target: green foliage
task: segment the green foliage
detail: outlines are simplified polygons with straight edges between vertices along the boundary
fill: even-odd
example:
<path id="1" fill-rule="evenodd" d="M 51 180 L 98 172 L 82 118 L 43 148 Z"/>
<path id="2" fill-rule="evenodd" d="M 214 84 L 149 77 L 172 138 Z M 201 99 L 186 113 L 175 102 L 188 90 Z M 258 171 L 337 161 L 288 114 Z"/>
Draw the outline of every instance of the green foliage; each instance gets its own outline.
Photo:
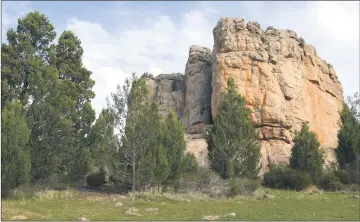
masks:
<path id="1" fill-rule="evenodd" d="M 18 101 L 13 101 L 5 106 L 1 118 L 1 180 L 2 194 L 6 195 L 10 189 L 12 189 L 20 185 L 28 183 L 30 178 L 30 167 L 31 169 L 29 151 L 25 148 L 29 138 L 29 130 L 27 126 L 22 106 Z"/>
<path id="2" fill-rule="evenodd" d="M 314 181 L 321 176 L 323 169 L 324 159 L 324 155 L 323 151 L 319 149 L 320 144 L 319 143 L 316 136 L 313 132 L 309 131 L 307 124 L 303 124 L 301 131 L 295 133 L 295 139 L 294 137 L 295 144 L 292 150 L 290 161 L 290 168 L 308 173 Z"/>
<path id="3" fill-rule="evenodd" d="M 335 191 L 343 189 L 343 186 L 339 178 L 333 173 L 328 173 L 324 175 L 323 175 L 319 181 L 318 183 L 318 187 L 327 191 Z"/>
<path id="4" fill-rule="evenodd" d="M 220 101 L 221 101 L 220 106 L 217 110 L 216 118 L 214 119 L 214 123 L 209 129 L 207 133 L 207 141 L 209 145 L 209 157 L 213 168 L 224 178 L 230 178 L 231 176 L 244 177 L 257 177 L 259 172 L 260 150 L 260 144 L 259 139 L 251 120 L 249 117 L 250 112 L 245 108 L 246 102 L 245 98 L 237 93 L 233 79 L 229 79 L 228 84 L 228 88 L 226 92 L 221 94 Z"/>
<path id="5" fill-rule="evenodd" d="M 264 176 L 264 185 L 272 188 L 281 189 L 287 189 L 300 190 L 304 189 L 309 186 L 312 182 L 311 178 L 307 173 L 291 169 L 285 166 L 277 165 L 279 166 L 272 166 L 269 171 Z"/>
<path id="6" fill-rule="evenodd" d="M 199 170 L 199 166 L 194 155 L 190 153 L 186 153 L 183 159 L 182 164 L 182 172 L 185 173 L 197 173 Z"/>
<path id="7" fill-rule="evenodd" d="M 30 152 L 31 166 L 31 178 L 35 180 L 48 177 L 53 174 L 70 172 L 78 176 L 86 174 L 90 155 L 85 155 L 89 148 L 88 136 L 91 130 L 91 125 L 96 117 L 90 103 L 94 95 L 92 88 L 95 82 L 90 78 L 91 72 L 85 69 L 81 60 L 83 52 L 79 39 L 70 31 L 66 31 L 61 35 L 57 44 L 51 44 L 56 36 L 55 29 L 46 16 L 35 11 L 18 20 L 17 30 L 9 29 L 7 33 L 8 43 L 2 45 L 2 62 L 1 83 L 2 109 L 13 100 L 19 99 L 24 108 L 27 124 L 30 130 L 30 138 L 27 144 L 27 148 Z"/>
<path id="8" fill-rule="evenodd" d="M 113 161 L 113 156 L 116 155 L 117 143 L 116 137 L 114 132 L 115 122 L 115 118 L 110 109 L 103 109 L 95 123 L 92 128 L 89 137 L 89 142 L 91 157 L 94 165 L 108 164 Z"/>
<path id="9" fill-rule="evenodd" d="M 115 164 L 117 177 L 120 183 L 127 184 L 131 184 L 133 190 L 140 189 L 154 181 L 154 170 L 156 158 L 154 148 L 158 151 L 157 154 L 162 155 L 160 144 L 160 118 L 157 112 L 157 108 L 149 102 L 148 95 L 148 89 L 145 80 L 137 78 L 134 73 L 131 79 L 127 79 L 122 88 L 118 87 L 118 91 L 112 95 L 112 103 L 109 108 L 114 115 L 115 119 L 116 128 L 120 130 L 121 137 L 117 139 L 121 145 L 117 154 L 118 160 Z M 161 156 L 157 159 L 164 164 Z"/>
<path id="10" fill-rule="evenodd" d="M 171 109 L 170 109 L 164 124 L 163 129 L 164 127 L 163 135 L 162 144 L 166 151 L 166 156 L 170 169 L 170 173 L 167 179 L 167 183 L 172 183 L 180 178 L 182 171 L 182 163 L 185 153 L 186 145 L 184 137 L 185 131 L 184 133 L 184 128 L 177 116 L 175 112 Z"/>
<path id="11" fill-rule="evenodd" d="M 153 171 L 156 185 L 157 184 L 163 184 L 166 180 L 168 177 L 170 173 L 170 167 L 168 161 L 166 157 L 166 152 L 163 146 L 160 145 L 155 148 L 155 166 Z"/>
<path id="12" fill-rule="evenodd" d="M 335 174 L 340 180 L 342 184 L 359 184 L 360 186 L 360 158 L 358 158 L 355 163 L 351 165 L 347 164 L 341 169 L 335 172 Z"/>
<path id="13" fill-rule="evenodd" d="M 261 184 L 259 180 L 255 180 L 244 178 L 232 178 L 234 179 L 230 179 L 230 190 L 229 194 L 230 196 L 247 195 L 251 194 L 261 187 Z"/>
<path id="14" fill-rule="evenodd" d="M 357 93 L 356 93 L 353 99 L 349 98 L 348 100 L 348 104 L 344 103 L 343 108 L 340 114 L 341 120 L 341 127 L 338 133 L 338 146 L 336 150 L 337 158 L 339 164 L 342 169 L 346 164 L 355 166 L 354 165 L 357 155 L 360 156 L 360 115 L 359 108 L 360 100 Z"/>
<path id="15" fill-rule="evenodd" d="M 104 184 L 106 183 L 106 173 L 103 167 L 100 169 L 90 173 L 86 176 L 86 181 L 87 185 L 91 186 L 92 187 L 99 187 Z"/>

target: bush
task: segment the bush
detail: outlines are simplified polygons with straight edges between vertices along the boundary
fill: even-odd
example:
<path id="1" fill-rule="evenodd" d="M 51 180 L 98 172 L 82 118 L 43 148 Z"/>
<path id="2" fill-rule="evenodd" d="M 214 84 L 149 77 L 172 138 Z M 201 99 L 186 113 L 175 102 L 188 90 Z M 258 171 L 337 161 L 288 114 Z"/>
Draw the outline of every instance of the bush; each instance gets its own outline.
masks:
<path id="1" fill-rule="evenodd" d="M 230 185 L 229 196 L 245 195 L 249 195 L 256 191 L 261 185 L 259 181 L 246 178 L 236 178 L 230 180 Z"/>
<path id="2" fill-rule="evenodd" d="M 331 173 L 327 173 L 320 179 L 318 183 L 318 187 L 327 191 L 334 191 L 341 190 L 343 189 L 343 185 L 341 184 L 340 180 L 335 174 Z"/>
<path id="3" fill-rule="evenodd" d="M 310 175 L 304 172 L 296 171 L 292 170 L 289 175 L 287 179 L 286 178 L 286 183 L 289 189 L 293 189 L 298 191 L 306 188 L 311 185 L 312 181 Z"/>
<path id="4" fill-rule="evenodd" d="M 221 197 L 227 195 L 228 191 L 227 181 L 223 180 L 218 174 L 208 169 L 200 167 L 196 173 L 192 172 L 193 173 L 185 173 L 176 185 L 177 185 L 177 190 L 183 193 L 200 193 L 205 194 L 212 197 Z"/>
<path id="5" fill-rule="evenodd" d="M 310 185 L 311 185 L 311 178 L 307 173 L 298 171 L 288 168 L 284 166 L 277 166 L 270 168 L 270 171 L 265 174 L 264 177 L 264 185 L 272 188 L 283 189 L 287 189 L 300 190 L 304 189 Z"/>
<path id="6" fill-rule="evenodd" d="M 106 172 L 103 167 L 98 170 L 94 170 L 96 171 L 92 172 L 86 176 L 86 182 L 88 186 L 95 187 L 99 187 L 104 184 L 106 183 Z"/>
<path id="7" fill-rule="evenodd" d="M 186 173 L 197 173 L 199 170 L 199 166 L 196 160 L 196 158 L 193 154 L 189 153 L 187 153 L 184 158 L 182 163 L 183 165 L 183 172 Z"/>

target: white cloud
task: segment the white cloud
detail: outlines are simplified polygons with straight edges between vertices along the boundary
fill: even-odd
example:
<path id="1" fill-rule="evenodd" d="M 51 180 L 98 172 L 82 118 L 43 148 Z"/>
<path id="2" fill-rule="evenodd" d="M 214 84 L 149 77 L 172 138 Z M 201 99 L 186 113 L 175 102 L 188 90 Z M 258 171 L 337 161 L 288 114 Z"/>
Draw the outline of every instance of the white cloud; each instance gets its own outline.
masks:
<path id="1" fill-rule="evenodd" d="M 130 29 L 122 30 L 116 33 L 110 33 L 105 30 L 101 24 L 92 23 L 73 18 L 69 20 L 67 28 L 75 32 L 81 40 L 84 50 L 84 65 L 93 72 L 93 78 L 96 82 L 94 89 L 96 97 L 93 101 L 93 105 L 98 114 L 106 103 L 106 98 L 111 92 L 115 92 L 117 84 L 122 84 L 126 77 L 129 77 L 132 72 L 139 74 L 146 72 L 150 72 L 156 75 L 162 73 L 180 72 L 184 73 L 190 45 L 197 44 L 212 47 L 212 25 L 207 17 L 216 11 L 207 6 L 205 11 L 199 10 L 195 10 L 184 14 L 180 24 L 176 24 L 169 16 L 158 16 L 154 18 L 145 17 L 143 21 L 147 24 L 144 28 Z"/>

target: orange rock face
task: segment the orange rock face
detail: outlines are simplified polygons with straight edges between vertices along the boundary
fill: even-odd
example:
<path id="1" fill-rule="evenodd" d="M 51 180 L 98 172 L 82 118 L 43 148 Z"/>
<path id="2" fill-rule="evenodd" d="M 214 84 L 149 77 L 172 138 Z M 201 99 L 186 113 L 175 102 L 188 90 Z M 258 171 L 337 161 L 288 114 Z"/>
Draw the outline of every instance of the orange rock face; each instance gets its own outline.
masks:
<path id="1" fill-rule="evenodd" d="M 262 172 L 266 171 L 268 159 L 275 163 L 288 162 L 293 144 L 293 136 L 295 131 L 300 129 L 302 122 L 308 122 L 310 130 L 314 131 L 318 138 L 322 148 L 326 150 L 326 162 L 335 161 L 334 149 L 337 145 L 337 137 L 339 114 L 343 100 L 343 89 L 332 66 L 317 56 L 316 51 L 312 46 L 307 44 L 291 30 L 276 30 L 272 28 L 263 31 L 257 23 L 250 22 L 246 24 L 243 19 L 235 18 L 221 18 L 214 30 L 214 46 L 212 54 L 212 88 L 211 105 L 212 117 L 216 119 L 216 111 L 219 104 L 220 92 L 226 89 L 229 76 L 234 79 L 238 92 L 246 97 L 248 107 L 252 112 L 251 117 L 258 129 L 262 142 Z"/>

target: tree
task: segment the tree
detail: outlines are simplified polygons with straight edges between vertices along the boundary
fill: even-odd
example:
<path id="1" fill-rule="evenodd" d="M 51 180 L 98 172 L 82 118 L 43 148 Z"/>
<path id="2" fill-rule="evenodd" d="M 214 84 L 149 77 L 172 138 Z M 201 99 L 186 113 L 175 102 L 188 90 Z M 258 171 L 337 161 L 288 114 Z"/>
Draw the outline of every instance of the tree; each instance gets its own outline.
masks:
<path id="1" fill-rule="evenodd" d="M 182 173 L 182 162 L 185 155 L 186 145 L 184 137 L 185 132 L 182 124 L 179 120 L 177 115 L 172 108 L 170 109 L 166 119 L 164 123 L 163 129 L 164 129 L 163 133 L 163 137 L 162 144 L 166 151 L 166 155 L 167 161 L 169 165 L 170 170 L 170 174 L 166 180 L 167 184 L 172 184 L 179 179 Z"/>
<path id="2" fill-rule="evenodd" d="M 117 173 L 119 180 L 126 184 L 131 184 L 133 192 L 139 188 L 139 189 L 152 182 L 154 178 L 154 171 L 155 163 L 154 148 L 159 149 L 158 143 L 159 141 L 159 134 L 157 131 L 158 118 L 156 116 L 157 109 L 153 109 L 150 101 L 146 84 L 144 79 L 139 79 L 133 74 L 132 78 L 126 80 L 125 84 L 122 88 L 118 87 L 117 93 L 112 95 L 113 101 L 111 108 L 116 117 L 116 126 L 121 135 L 119 137 L 119 144 L 121 144 L 118 154 L 119 161 L 118 164 Z"/>
<path id="3" fill-rule="evenodd" d="M 67 107 L 66 118 L 71 119 L 74 133 L 73 132 L 73 137 L 75 153 L 75 158 L 73 158 L 71 168 L 72 176 L 76 179 L 86 174 L 90 169 L 91 157 L 89 147 L 89 137 L 91 129 L 91 125 L 95 119 L 95 112 L 91 105 L 91 100 L 95 95 L 92 89 L 94 82 L 90 77 L 92 73 L 84 67 L 82 61 L 83 49 L 80 40 L 70 31 L 64 31 L 59 38 L 58 43 L 53 49 L 54 56 L 52 57 L 51 64 L 57 68 L 61 82 L 59 90 L 61 91 L 63 97 L 67 98 L 72 105 Z"/>
<path id="4" fill-rule="evenodd" d="M 109 109 L 105 108 L 101 112 L 98 118 L 92 128 L 89 138 L 89 144 L 91 153 L 91 157 L 94 165 L 99 166 L 103 164 L 107 164 L 108 165 L 112 163 L 113 157 L 117 150 L 117 143 L 115 134 L 114 130 L 115 122 L 114 116 L 112 114 Z"/>
<path id="5" fill-rule="evenodd" d="M 218 109 L 213 125 L 207 130 L 206 135 L 209 147 L 209 158 L 214 169 L 224 178 L 229 178 L 234 176 L 243 177 L 257 177 L 259 172 L 260 150 L 260 144 L 257 132 L 256 132 L 251 120 L 249 117 L 250 112 L 245 107 L 246 102 L 245 98 L 237 93 L 233 79 L 228 79 L 228 86 L 227 91 L 221 94 L 221 103 Z"/>
<path id="6" fill-rule="evenodd" d="M 346 164 L 351 165 L 355 163 L 357 156 L 360 158 L 360 115 L 359 108 L 360 100 L 358 97 L 358 93 L 356 93 L 353 98 L 348 97 L 348 103 L 343 103 L 343 108 L 340 114 L 341 127 L 338 133 L 338 146 L 336 150 L 337 158 L 340 167 L 344 168 Z"/>
<path id="7" fill-rule="evenodd" d="M 12 101 L 5 106 L 2 112 L 1 125 L 1 178 L 2 194 L 6 195 L 9 190 L 26 183 L 29 182 L 30 176 L 30 161 L 29 150 L 26 149 L 26 144 L 29 138 L 29 130 L 26 124 L 26 120 L 22 106 L 19 101 Z"/>
<path id="8" fill-rule="evenodd" d="M 9 29 L 7 33 L 8 44 L 2 44 L 2 89 L 1 93 L 2 99 L 2 109 L 10 102 L 15 99 L 19 99 L 24 108 L 27 124 L 30 130 L 30 139 L 27 145 L 30 151 L 32 170 L 31 174 L 33 180 L 47 177 L 55 173 L 65 173 L 71 168 L 74 173 L 74 164 L 81 168 L 77 174 L 84 174 L 87 170 L 85 166 L 90 161 L 86 158 L 88 151 L 88 136 L 91 129 L 91 125 L 95 118 L 95 113 L 89 101 L 95 96 L 91 89 L 95 83 L 90 78 L 91 73 L 83 67 L 81 59 L 83 52 L 80 44 L 80 40 L 69 31 L 65 31 L 60 37 L 57 45 L 51 44 L 56 36 L 53 26 L 45 15 L 35 11 L 18 20 L 17 30 Z"/>
<path id="9" fill-rule="evenodd" d="M 308 125 L 304 123 L 300 131 L 296 132 L 294 139 L 295 144 L 292 149 L 290 160 L 290 168 L 308 173 L 315 182 L 322 174 L 323 170 L 324 159 L 324 155 L 323 151 L 319 149 L 320 145 L 314 132 L 310 131 Z"/>

